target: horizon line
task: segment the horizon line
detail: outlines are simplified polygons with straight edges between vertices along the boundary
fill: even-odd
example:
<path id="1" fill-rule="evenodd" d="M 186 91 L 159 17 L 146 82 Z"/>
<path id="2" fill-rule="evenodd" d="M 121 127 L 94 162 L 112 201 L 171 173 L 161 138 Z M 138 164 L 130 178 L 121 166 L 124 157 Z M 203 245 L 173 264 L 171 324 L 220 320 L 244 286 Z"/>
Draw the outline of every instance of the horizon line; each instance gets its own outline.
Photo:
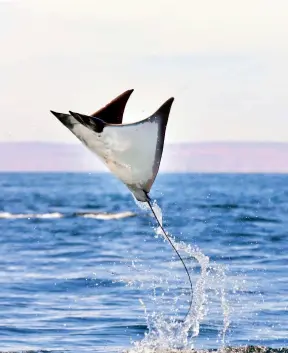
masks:
<path id="1" fill-rule="evenodd" d="M 288 144 L 288 140 L 286 141 L 278 141 L 268 140 L 264 141 L 250 140 L 203 140 L 199 141 L 187 141 L 171 142 L 167 142 L 164 144 L 169 145 L 191 144 Z M 31 140 L 27 141 L 23 140 L 15 141 L 7 141 L 3 140 L 5 141 L 0 141 L 0 144 L 27 144 L 31 143 L 46 144 L 53 144 L 74 145 L 82 145 L 76 141 L 77 142 L 57 141 L 45 141 Z"/>
<path id="2" fill-rule="evenodd" d="M 162 171 L 160 169 L 158 175 L 163 174 L 186 174 L 197 175 L 201 174 L 210 175 L 271 175 L 288 175 L 287 171 L 280 172 L 282 171 L 275 172 L 271 171 L 258 172 L 248 171 L 239 171 L 235 172 L 231 171 Z M 86 170 L 29 170 L 0 170 L 0 174 L 20 174 L 18 173 L 25 174 L 67 174 L 65 173 L 72 174 L 111 174 L 110 170 L 90 170 L 92 171 Z"/>

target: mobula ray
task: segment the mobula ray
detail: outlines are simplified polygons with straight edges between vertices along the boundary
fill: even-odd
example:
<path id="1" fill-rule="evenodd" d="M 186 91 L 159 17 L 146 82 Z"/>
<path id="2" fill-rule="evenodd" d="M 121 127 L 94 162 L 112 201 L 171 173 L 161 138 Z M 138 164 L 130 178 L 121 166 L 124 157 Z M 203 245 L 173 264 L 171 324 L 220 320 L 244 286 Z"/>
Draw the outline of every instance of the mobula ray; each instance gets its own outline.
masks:
<path id="1" fill-rule="evenodd" d="M 147 202 L 158 224 L 161 228 L 165 236 L 177 254 L 183 265 L 188 276 L 192 292 L 192 284 L 189 272 L 183 260 L 174 245 L 173 242 L 163 228 L 161 223 L 155 213 L 150 200 L 149 193 L 159 170 L 164 144 L 166 129 L 171 108 L 174 98 L 169 98 L 154 114 L 143 120 L 134 123 L 126 124 L 122 124 L 124 110 L 127 102 L 133 90 L 128 90 L 117 97 L 104 107 L 94 113 L 90 116 L 70 111 L 68 115 L 51 111 L 56 117 L 64 125 L 86 146 L 101 159 L 114 175 L 115 175 L 127 186 L 137 200 L 141 202 Z M 192 298 L 190 302 L 189 313 L 192 303 Z"/>

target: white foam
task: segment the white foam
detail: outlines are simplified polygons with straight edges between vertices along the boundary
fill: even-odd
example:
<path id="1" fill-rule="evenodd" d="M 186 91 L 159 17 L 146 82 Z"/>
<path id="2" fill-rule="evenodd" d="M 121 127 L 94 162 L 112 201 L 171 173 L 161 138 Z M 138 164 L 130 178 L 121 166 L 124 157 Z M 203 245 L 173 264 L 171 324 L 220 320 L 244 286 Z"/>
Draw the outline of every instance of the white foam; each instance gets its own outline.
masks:
<path id="1" fill-rule="evenodd" d="M 65 217 L 65 214 L 60 213 L 56 212 L 51 213 L 35 214 L 30 213 L 24 214 L 25 213 L 14 214 L 7 212 L 0 212 L 0 219 L 54 219 L 61 218 Z M 92 218 L 102 220 L 108 220 L 119 219 L 136 216 L 136 214 L 132 212 L 126 211 L 127 212 L 111 213 L 89 213 L 75 214 L 75 217 Z"/>
<path id="2" fill-rule="evenodd" d="M 58 218 L 62 218 L 64 215 L 60 213 L 56 212 L 52 213 L 34 214 L 14 214 L 7 212 L 4 212 L 0 213 L 0 218 L 5 219 L 33 219 L 38 218 L 43 219 Z"/>
<path id="3" fill-rule="evenodd" d="M 136 215 L 135 213 L 127 211 L 128 212 L 111 213 L 91 213 L 83 214 L 82 217 L 87 218 L 92 218 L 102 220 L 107 220 L 120 219 L 130 217 L 132 217 Z"/>

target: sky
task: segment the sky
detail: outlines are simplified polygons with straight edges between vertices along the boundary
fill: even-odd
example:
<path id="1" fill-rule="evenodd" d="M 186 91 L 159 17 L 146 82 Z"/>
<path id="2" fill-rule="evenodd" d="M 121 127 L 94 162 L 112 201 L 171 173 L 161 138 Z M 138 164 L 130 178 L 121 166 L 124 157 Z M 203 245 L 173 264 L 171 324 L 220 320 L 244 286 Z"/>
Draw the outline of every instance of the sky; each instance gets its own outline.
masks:
<path id="1" fill-rule="evenodd" d="M 243 0 L 239 1 L 223 0 L 146 0 L 141 2 L 133 0 L 93 0 L 89 1 L 39 0 L 0 1 L 0 98 L 1 116 L 0 141 L 24 141 L 79 142 L 76 138 L 50 114 L 50 110 L 65 112 L 70 110 L 87 114 L 94 112 L 124 91 L 131 88 L 135 89 L 128 102 L 124 116 L 124 122 L 132 122 L 148 117 L 169 97 L 175 96 L 167 131 L 166 142 L 228 141 L 265 141 L 288 142 L 288 0 Z"/>

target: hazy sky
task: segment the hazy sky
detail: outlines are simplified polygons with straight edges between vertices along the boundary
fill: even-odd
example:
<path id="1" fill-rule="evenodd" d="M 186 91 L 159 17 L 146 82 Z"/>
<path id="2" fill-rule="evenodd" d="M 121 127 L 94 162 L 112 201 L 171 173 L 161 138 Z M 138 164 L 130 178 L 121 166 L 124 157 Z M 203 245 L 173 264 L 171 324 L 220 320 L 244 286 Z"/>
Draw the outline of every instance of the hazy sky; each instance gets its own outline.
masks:
<path id="1" fill-rule="evenodd" d="M 172 0 L 120 0 L 63 1 L 59 0 L 11 1 L 0 1 L 0 95 L 1 117 L 0 141 L 14 141 L 25 140 L 78 142 L 49 112 L 50 109 L 62 112 L 70 110 L 89 114 L 96 110 L 127 89 L 135 89 L 128 103 L 124 117 L 124 122 L 132 122 L 151 115 L 170 95 L 175 97 L 167 132 L 167 141 L 251 140 L 256 141 L 288 141 L 288 0 Z"/>

